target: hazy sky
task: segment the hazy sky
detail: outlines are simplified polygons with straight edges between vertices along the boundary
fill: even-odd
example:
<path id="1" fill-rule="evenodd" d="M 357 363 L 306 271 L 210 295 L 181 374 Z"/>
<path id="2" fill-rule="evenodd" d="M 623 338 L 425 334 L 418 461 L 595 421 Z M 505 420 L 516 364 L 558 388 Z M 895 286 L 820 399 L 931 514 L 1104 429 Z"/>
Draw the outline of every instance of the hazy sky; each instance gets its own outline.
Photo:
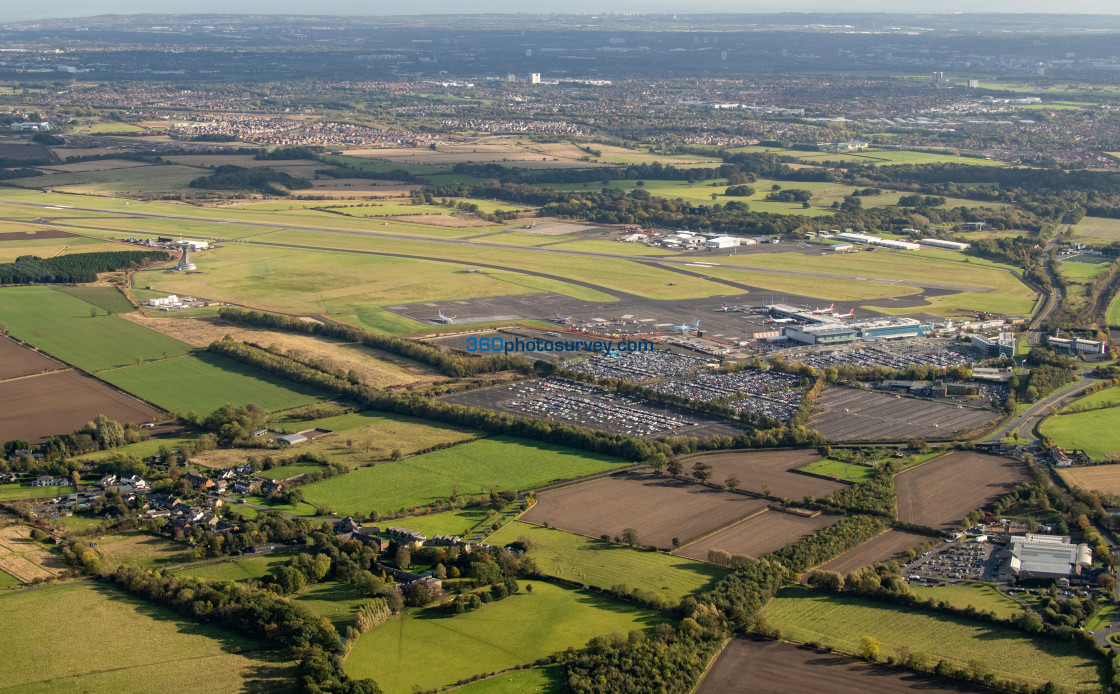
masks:
<path id="1" fill-rule="evenodd" d="M 1059 4 L 1049 0 L 946 0 L 916 2 L 909 0 L 787 0 L 779 5 L 770 0 L 559 0 L 549 3 L 527 3 L 522 0 L 416 0 L 404 3 L 379 0 L 189 0 L 55 0 L 49 4 L 6 0 L 0 4 L 0 21 L 52 17 L 86 16 L 114 13 L 206 13 L 323 14 L 352 15 L 511 13 L 532 12 L 669 12 L 692 13 L 715 12 L 881 12 L 904 13 L 998 12 L 1083 13 L 1120 14 L 1120 3 L 1115 0 L 1067 0 Z"/>

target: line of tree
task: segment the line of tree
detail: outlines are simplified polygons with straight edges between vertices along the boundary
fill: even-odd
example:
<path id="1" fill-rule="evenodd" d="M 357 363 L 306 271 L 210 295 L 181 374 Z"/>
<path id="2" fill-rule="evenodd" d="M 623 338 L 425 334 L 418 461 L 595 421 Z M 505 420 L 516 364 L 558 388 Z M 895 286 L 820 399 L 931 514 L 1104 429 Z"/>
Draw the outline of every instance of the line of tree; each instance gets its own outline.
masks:
<path id="1" fill-rule="evenodd" d="M 881 517 L 865 515 L 854 515 L 842 519 L 838 522 L 796 542 L 790 544 L 772 553 L 769 558 L 779 562 L 792 571 L 800 572 L 833 558 L 880 534 L 888 525 L 888 521 Z"/>
<path id="2" fill-rule="evenodd" d="M 477 429 L 490 434 L 501 434 L 572 447 L 636 461 L 660 462 L 662 466 L 673 455 L 705 450 L 791 446 L 804 446 L 819 439 L 819 433 L 800 427 L 778 427 L 745 432 L 737 436 L 712 436 L 703 438 L 683 436 L 664 437 L 655 441 L 558 422 L 527 418 L 483 408 L 454 404 L 413 393 L 389 393 L 327 377 L 322 373 L 291 360 L 228 338 L 210 344 L 211 351 L 301 383 L 316 385 L 355 402 L 364 408 L 395 413 Z"/>
<path id="3" fill-rule="evenodd" d="M 291 316 L 233 307 L 222 307 L 219 311 L 219 318 L 227 322 L 266 328 L 273 330 L 326 337 L 352 342 L 410 359 L 433 367 L 448 376 L 459 378 L 481 374 L 511 370 L 528 374 L 530 367 L 526 360 L 517 356 L 497 355 L 482 357 L 447 351 L 422 343 L 398 337 L 374 334 L 349 325 L 333 322 L 304 321 Z"/>
<path id="4" fill-rule="evenodd" d="M 0 263 L 0 284 L 46 283 L 84 283 L 97 281 L 97 274 L 133 267 L 137 267 L 156 261 L 169 259 L 170 255 L 163 251 L 146 250 L 142 251 L 117 251 L 93 253 L 79 253 L 42 259 L 33 255 L 18 256 L 12 263 Z"/>

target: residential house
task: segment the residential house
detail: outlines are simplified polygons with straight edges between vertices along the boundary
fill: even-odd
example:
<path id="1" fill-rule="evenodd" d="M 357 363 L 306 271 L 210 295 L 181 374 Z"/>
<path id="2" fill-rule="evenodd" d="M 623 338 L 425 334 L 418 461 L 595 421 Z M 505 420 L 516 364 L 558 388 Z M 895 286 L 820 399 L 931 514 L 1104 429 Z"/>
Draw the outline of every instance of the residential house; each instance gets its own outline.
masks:
<path id="1" fill-rule="evenodd" d="M 385 529 L 384 534 L 402 544 L 419 547 L 425 544 L 427 537 L 421 533 L 410 529 L 395 526 Z"/>

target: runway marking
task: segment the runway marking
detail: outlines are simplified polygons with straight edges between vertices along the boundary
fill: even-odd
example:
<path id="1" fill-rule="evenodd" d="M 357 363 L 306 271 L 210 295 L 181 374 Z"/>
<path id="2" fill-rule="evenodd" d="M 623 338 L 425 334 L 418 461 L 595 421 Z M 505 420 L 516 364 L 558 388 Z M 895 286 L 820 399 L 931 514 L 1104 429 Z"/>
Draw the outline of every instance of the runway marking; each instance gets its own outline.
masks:
<path id="1" fill-rule="evenodd" d="M 633 314 L 625 314 L 621 316 L 622 319 L 627 320 L 633 318 Z"/>

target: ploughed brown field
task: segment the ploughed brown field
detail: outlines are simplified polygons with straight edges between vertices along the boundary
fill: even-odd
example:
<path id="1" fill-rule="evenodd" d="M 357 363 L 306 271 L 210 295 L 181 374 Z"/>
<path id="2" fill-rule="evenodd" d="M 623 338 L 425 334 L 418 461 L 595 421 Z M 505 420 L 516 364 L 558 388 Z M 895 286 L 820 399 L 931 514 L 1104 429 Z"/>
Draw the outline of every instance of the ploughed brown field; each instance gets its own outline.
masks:
<path id="1" fill-rule="evenodd" d="M 819 569 L 838 572 L 845 575 L 856 569 L 896 558 L 907 550 L 933 538 L 925 535 L 899 530 L 890 530 L 821 565 Z"/>
<path id="2" fill-rule="evenodd" d="M 740 480 L 740 488 L 760 493 L 767 488 L 774 497 L 800 499 L 807 495 L 823 498 L 848 485 L 791 471 L 819 460 L 820 456 L 815 450 L 794 450 L 756 453 L 726 453 L 698 456 L 683 461 L 686 473 L 690 472 L 692 465 L 699 460 L 713 467 L 711 482 L 720 483 L 733 475 Z"/>
<path id="3" fill-rule="evenodd" d="M 30 232 L 17 231 L 13 232 L 4 232 L 0 233 L 0 242 L 11 241 L 20 241 L 40 239 L 76 238 L 74 234 L 54 229 L 36 229 Z"/>
<path id="4" fill-rule="evenodd" d="M 24 439 L 32 443 L 41 442 L 53 435 L 69 433 L 91 421 L 99 414 L 120 422 L 142 423 L 150 420 L 158 411 L 91 378 L 72 371 L 60 371 L 41 375 L 0 382 L 0 403 L 5 403 L 0 412 L 0 440 Z"/>
<path id="5" fill-rule="evenodd" d="M 673 553 L 681 556 L 706 561 L 709 549 L 723 550 L 733 554 L 739 554 L 757 557 L 774 551 L 811 534 L 840 520 L 839 516 L 822 514 L 813 518 L 772 510 L 768 510 L 703 538 Z"/>
<path id="6" fill-rule="evenodd" d="M 62 364 L 40 353 L 25 347 L 7 337 L 0 337 L 0 380 L 8 379 L 67 368 Z M 12 402 L 6 405 L 11 406 Z"/>
<path id="7" fill-rule="evenodd" d="M 596 538 L 604 534 L 614 537 L 627 528 L 636 529 L 640 543 L 668 550 L 672 548 L 672 538 L 678 538 L 682 544 L 766 507 L 767 502 L 742 495 L 689 483 L 650 473 L 626 473 L 542 493 L 534 506 L 522 516 L 522 520 Z"/>
<path id="8" fill-rule="evenodd" d="M 897 495 L 899 520 L 940 529 L 954 527 L 971 511 L 984 506 L 1013 490 L 1016 485 L 1030 480 L 1025 463 L 1006 458 L 964 451 L 960 451 L 935 459 L 899 474 L 894 479 Z"/>
<path id="9" fill-rule="evenodd" d="M 827 692 L 831 694 L 911 694 L 915 692 L 926 694 L 975 693 L 990 691 L 945 679 L 902 671 L 880 665 L 874 665 L 845 656 L 808 649 L 777 641 L 758 641 L 736 638 L 728 643 L 696 690 L 696 694 L 787 694 L 792 691 L 807 692 Z"/>

